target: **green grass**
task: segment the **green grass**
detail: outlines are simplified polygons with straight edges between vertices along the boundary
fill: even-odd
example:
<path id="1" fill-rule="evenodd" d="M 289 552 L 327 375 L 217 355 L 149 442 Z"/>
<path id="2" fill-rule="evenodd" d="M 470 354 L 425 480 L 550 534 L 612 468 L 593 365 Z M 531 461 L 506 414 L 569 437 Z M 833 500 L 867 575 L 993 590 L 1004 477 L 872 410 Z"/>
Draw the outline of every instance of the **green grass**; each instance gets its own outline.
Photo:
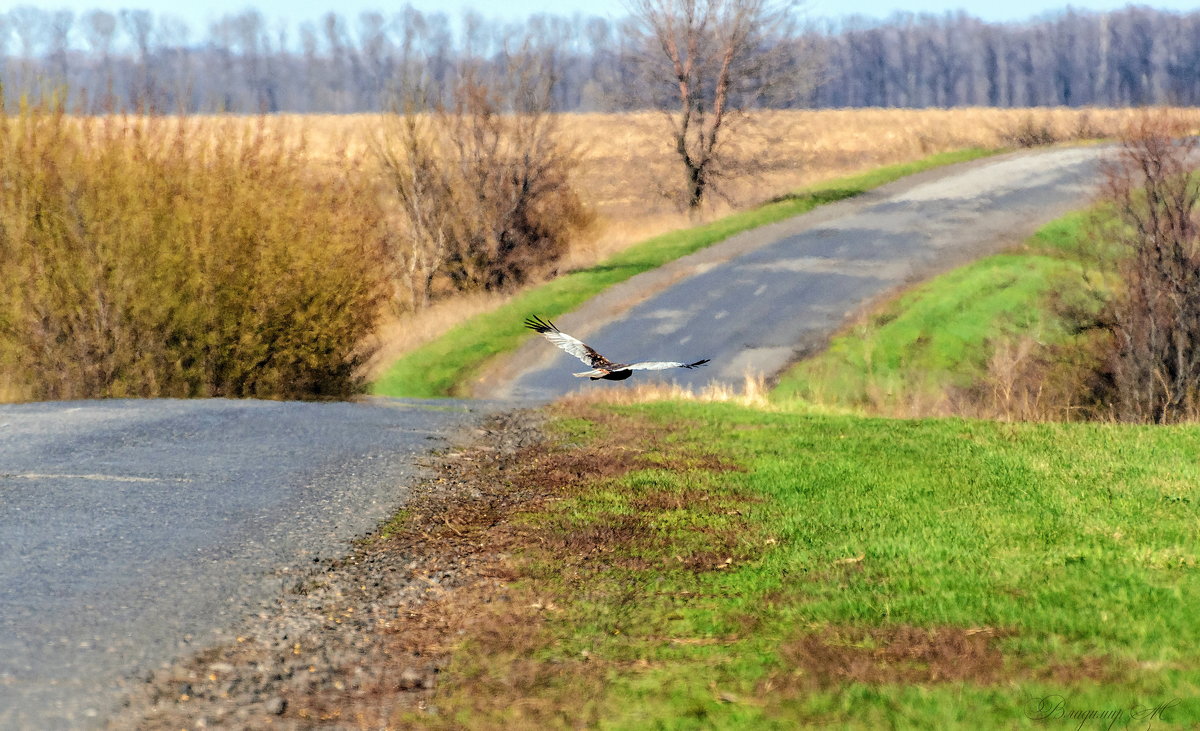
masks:
<path id="1" fill-rule="evenodd" d="M 915 162 L 884 167 L 862 174 L 822 183 L 751 210 L 743 211 L 702 226 L 660 235 L 632 247 L 598 265 L 570 273 L 524 293 L 497 310 L 467 320 L 438 339 L 400 358 L 374 383 L 372 392 L 386 396 L 432 398 L 467 394 L 470 384 L 491 358 L 514 349 L 529 333 L 523 326 L 524 319 L 532 314 L 553 318 L 570 311 L 612 285 L 723 240 L 738 233 L 810 211 L 819 205 L 856 196 L 870 189 L 923 170 L 995 154 L 997 150 L 969 149 L 935 155 Z"/>
<path id="2" fill-rule="evenodd" d="M 436 704 L 451 718 L 471 728 L 534 722 L 545 727 L 652 728 L 1091 728 L 1067 717 L 1039 721 L 1029 718 L 1030 699 L 1061 695 L 1067 712 L 1123 712 L 1130 728 L 1128 709 L 1180 700 L 1161 727 L 1200 723 L 1200 554 L 1200 428 L 1082 424 L 1009 424 L 956 420 L 901 420 L 759 411 L 725 404 L 662 403 L 618 409 L 625 426 L 650 423 L 649 466 L 592 485 L 525 518 L 542 541 L 561 536 L 612 536 L 578 558 L 565 550 L 532 551 L 520 586 L 555 609 L 537 617 L 538 641 L 509 656 L 492 640 L 483 653 L 473 638 L 457 654 Z M 905 629 L 989 632 L 994 671 L 939 683 L 925 655 L 885 659 L 890 640 Z M 621 421 L 598 428 L 571 427 L 578 440 L 621 432 Z M 657 495 L 686 496 L 677 506 L 647 508 L 646 498 Z M 971 653 L 951 648 L 948 668 L 969 666 Z M 471 695 L 500 692 L 491 706 L 470 702 Z M 716 456 L 745 470 L 709 470 Z M 858 668 L 838 665 L 839 652 L 860 659 Z M 898 673 L 913 673 L 917 680 L 894 682 Z"/>
<path id="3" fill-rule="evenodd" d="M 833 338 L 827 350 L 794 366 L 781 377 L 772 394 L 777 402 L 801 401 L 851 409 L 888 407 L 979 384 L 987 372 L 989 360 L 998 343 L 1029 337 L 1044 345 L 1064 344 L 1074 335 L 1073 322 L 1061 313 L 1095 311 L 1100 302 L 1095 297 L 1095 262 L 1114 253 L 1097 251 L 1094 236 L 1096 212 L 1087 211 L 1070 214 L 1043 227 L 1019 250 L 986 258 L 937 277 L 910 290 L 883 305 L 876 313 Z"/>

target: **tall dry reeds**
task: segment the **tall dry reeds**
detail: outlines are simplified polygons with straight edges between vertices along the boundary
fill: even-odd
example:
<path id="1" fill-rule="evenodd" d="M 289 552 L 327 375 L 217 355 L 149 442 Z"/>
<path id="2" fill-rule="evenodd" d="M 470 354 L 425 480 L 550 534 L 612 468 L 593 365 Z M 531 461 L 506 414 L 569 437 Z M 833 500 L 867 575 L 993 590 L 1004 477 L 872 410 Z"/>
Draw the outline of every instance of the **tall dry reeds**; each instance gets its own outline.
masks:
<path id="1" fill-rule="evenodd" d="M 359 364 L 370 354 L 366 343 L 376 324 L 388 272 L 379 196 L 366 178 L 325 165 L 316 172 L 302 142 L 286 142 L 259 123 L 232 133 L 197 120 L 129 117 L 70 118 L 58 107 L 27 107 L 0 119 L 0 369 L 12 395 L 33 399 L 194 396 L 297 398 L 341 397 L 360 390 Z"/>
<path id="2" fill-rule="evenodd" d="M 563 397 L 561 401 L 567 404 L 588 404 L 599 403 L 624 405 L 662 401 L 692 401 L 704 403 L 731 403 L 763 409 L 770 407 L 769 393 L 764 376 L 756 372 L 748 372 L 743 375 L 741 386 L 715 380 L 697 389 L 672 382 L 654 381 L 627 387 L 603 388 L 596 390 L 580 390 Z"/>

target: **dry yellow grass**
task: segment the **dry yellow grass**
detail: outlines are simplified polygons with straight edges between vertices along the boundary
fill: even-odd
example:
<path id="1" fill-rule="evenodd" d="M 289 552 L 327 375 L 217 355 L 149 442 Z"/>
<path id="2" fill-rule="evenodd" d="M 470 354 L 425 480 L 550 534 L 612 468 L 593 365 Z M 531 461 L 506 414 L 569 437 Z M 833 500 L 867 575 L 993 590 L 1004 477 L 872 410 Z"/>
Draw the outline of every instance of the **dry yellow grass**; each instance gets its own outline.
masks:
<path id="1" fill-rule="evenodd" d="M 754 172 L 724 185 L 724 198 L 715 197 L 702 217 L 711 218 L 740 207 L 753 205 L 813 183 L 885 165 L 910 161 L 941 152 L 968 147 L 1004 147 L 1005 136 L 1027 123 L 1046 127 L 1061 139 L 1078 137 L 1081 130 L 1113 135 L 1141 111 L 1130 109 L 1015 109 L 965 108 L 913 110 L 901 109 L 808 110 L 754 112 L 737 121 L 728 134 L 729 150 L 738 166 Z M 694 221 L 669 198 L 682 179 L 662 114 L 648 112 L 619 114 L 568 114 L 563 117 L 563 131 L 582 151 L 583 163 L 576 179 L 584 198 L 600 215 L 601 225 L 589 240 L 578 242 L 569 265 L 583 267 L 650 236 L 690 224 Z M 316 157 L 324 150 L 344 150 L 352 156 L 367 156 L 369 138 L 381 128 L 379 115 L 278 115 L 268 120 L 291 136 L 303 133 Z M 1176 111 L 1200 125 L 1200 110 L 1182 109 Z M 246 118 L 228 118 L 228 125 L 246 124 Z"/>
<path id="2" fill-rule="evenodd" d="M 963 108 L 959 109 L 876 109 L 765 111 L 752 113 L 736 121 L 727 134 L 729 150 L 738 165 L 756 172 L 726 185 L 727 200 L 715 200 L 706 215 L 719 215 L 730 208 L 755 204 L 811 183 L 880 166 L 914 160 L 939 152 L 970 147 L 1002 147 L 1006 135 L 1029 121 L 1045 126 L 1061 139 L 1077 137 L 1081 129 L 1112 135 L 1142 112 L 1134 109 L 1017 109 Z M 614 114 L 569 114 L 563 116 L 563 131 L 584 153 L 578 182 L 586 201 L 596 209 L 609 229 L 604 238 L 642 238 L 691 221 L 668 197 L 683 179 L 667 131 L 666 117 L 655 112 Z M 266 124 L 294 140 L 303 135 L 315 160 L 324 152 L 344 151 L 350 158 L 369 158 L 369 139 L 381 129 L 380 115 L 282 115 L 267 117 Z M 207 119 L 217 125 L 205 127 L 234 133 L 259 119 L 229 116 Z M 1179 109 L 1174 111 L 1200 125 L 1200 109 Z"/>
<path id="3" fill-rule="evenodd" d="M 378 348 L 367 365 L 367 372 L 373 377 L 377 376 L 401 355 L 440 336 L 454 326 L 475 315 L 491 311 L 509 300 L 514 293 L 471 292 L 459 294 L 453 297 L 435 301 L 423 309 L 413 312 L 397 313 L 393 311 L 384 317 L 378 332 Z"/>
<path id="4" fill-rule="evenodd" d="M 0 372 L 0 404 L 13 402 L 21 400 L 24 392 L 14 384 L 11 378 L 2 372 Z"/>
<path id="5" fill-rule="evenodd" d="M 649 382 L 626 388 L 579 391 L 560 399 L 566 404 L 593 404 L 597 403 L 625 405 L 668 400 L 673 401 L 691 401 L 708 403 L 727 402 L 763 409 L 770 407 L 764 376 L 754 373 L 747 373 L 740 388 L 716 381 L 697 389 L 673 383 Z"/>
<path id="6" fill-rule="evenodd" d="M 739 164 L 760 170 L 758 174 L 733 183 L 727 192 L 735 205 L 753 204 L 811 183 L 883 165 L 909 161 L 952 149 L 1004 146 L 1004 136 L 1030 119 L 1037 125 L 1045 125 L 1060 138 L 1075 137 L 1082 127 L 1112 134 L 1139 112 L 1135 110 L 1005 109 L 969 108 L 917 110 L 880 109 L 758 112 L 743 118 L 729 136 L 732 151 Z M 673 206 L 661 193 L 682 179 L 661 115 L 644 113 L 619 115 L 572 115 L 566 118 L 565 131 L 584 146 L 585 160 L 580 182 L 589 199 L 606 219 L 626 221 L 673 212 Z"/>

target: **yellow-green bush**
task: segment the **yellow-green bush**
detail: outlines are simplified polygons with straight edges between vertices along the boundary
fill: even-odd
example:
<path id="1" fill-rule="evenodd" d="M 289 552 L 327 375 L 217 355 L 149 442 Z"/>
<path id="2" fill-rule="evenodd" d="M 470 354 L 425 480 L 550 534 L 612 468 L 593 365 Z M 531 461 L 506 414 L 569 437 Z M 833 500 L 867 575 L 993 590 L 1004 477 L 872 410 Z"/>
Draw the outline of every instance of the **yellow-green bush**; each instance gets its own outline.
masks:
<path id="1" fill-rule="evenodd" d="M 22 398 L 47 399 L 134 396 L 312 398 L 345 396 L 361 389 L 359 370 L 380 310 L 388 269 L 379 197 L 369 180 L 337 165 L 325 165 L 318 180 L 303 142 L 288 142 L 253 124 L 236 133 L 202 120 L 133 117 L 73 118 L 56 108 L 28 108 L 0 118 L 0 372 Z"/>

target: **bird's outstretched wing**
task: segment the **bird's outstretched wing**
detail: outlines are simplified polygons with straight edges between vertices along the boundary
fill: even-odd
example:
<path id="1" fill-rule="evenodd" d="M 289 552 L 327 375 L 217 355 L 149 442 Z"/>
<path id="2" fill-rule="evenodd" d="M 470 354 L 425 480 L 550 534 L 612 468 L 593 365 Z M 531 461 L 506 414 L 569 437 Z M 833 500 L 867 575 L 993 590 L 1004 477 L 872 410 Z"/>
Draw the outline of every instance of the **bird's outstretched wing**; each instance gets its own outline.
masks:
<path id="1" fill-rule="evenodd" d="M 534 316 L 526 319 L 525 326 L 541 334 L 558 347 L 593 368 L 612 368 L 615 364 L 581 341 L 560 331 L 552 322 Z"/>
<path id="2" fill-rule="evenodd" d="M 680 368 L 692 369 L 704 365 L 709 362 L 709 359 L 703 359 L 692 363 L 672 362 L 642 362 L 624 366 L 629 370 L 662 370 L 679 367 Z"/>

